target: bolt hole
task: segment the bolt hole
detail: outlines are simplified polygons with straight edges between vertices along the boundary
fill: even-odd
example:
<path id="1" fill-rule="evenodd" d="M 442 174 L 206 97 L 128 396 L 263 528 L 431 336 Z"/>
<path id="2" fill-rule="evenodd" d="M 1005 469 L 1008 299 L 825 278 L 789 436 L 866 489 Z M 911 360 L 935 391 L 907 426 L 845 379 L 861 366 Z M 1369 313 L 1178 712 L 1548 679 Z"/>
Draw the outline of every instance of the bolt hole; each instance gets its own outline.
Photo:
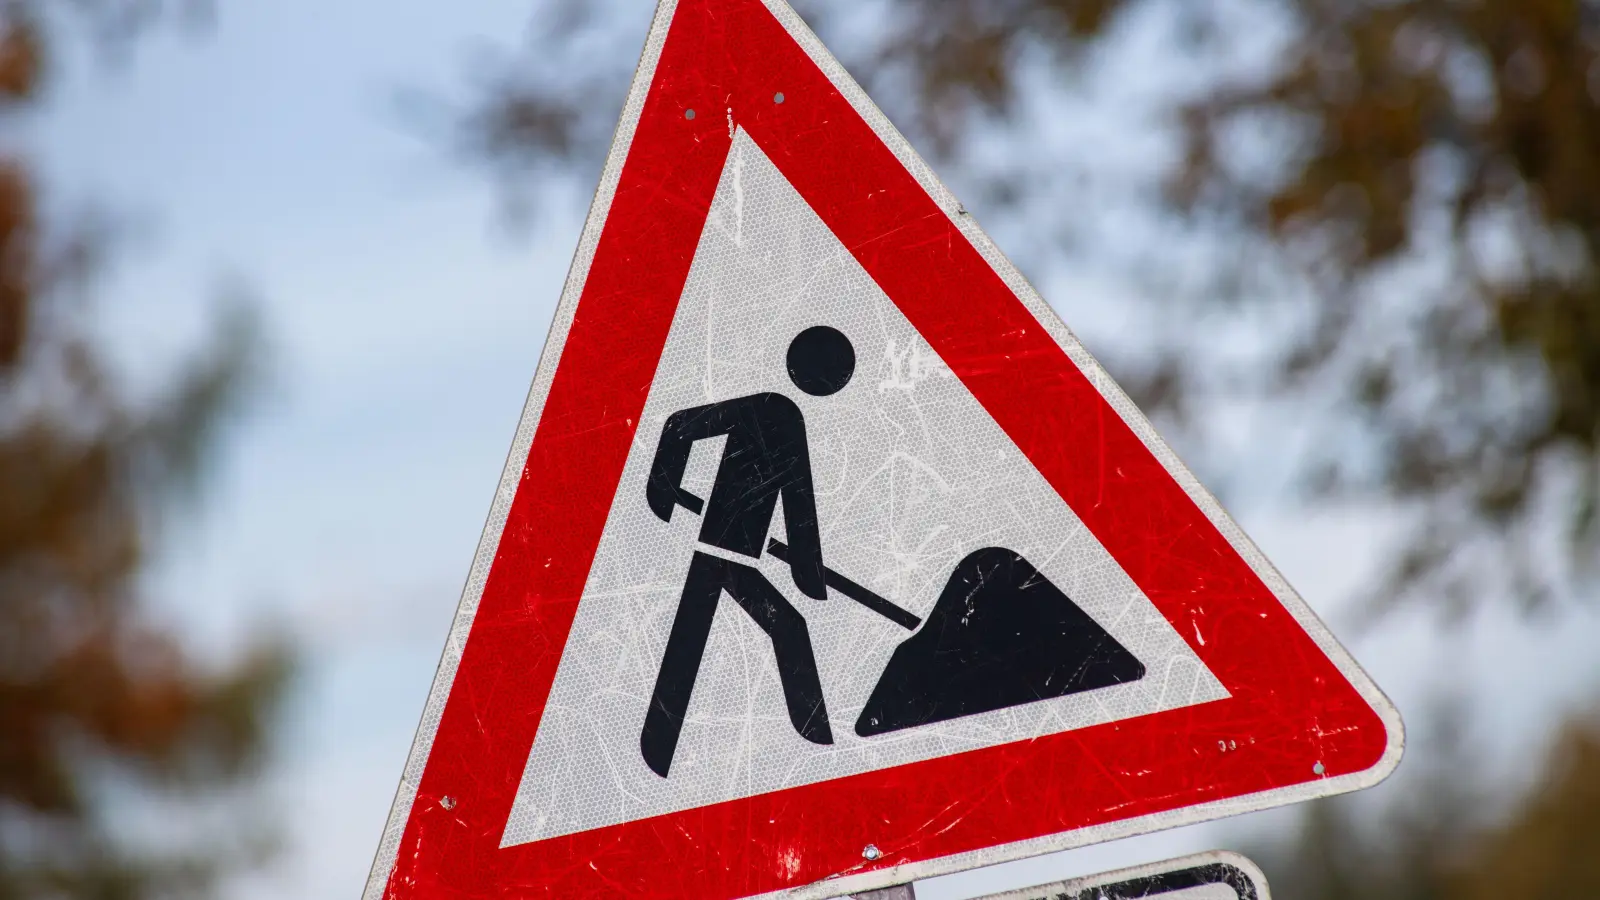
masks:
<path id="1" fill-rule="evenodd" d="M 870 861 L 879 859 L 882 854 L 875 844 L 869 844 L 863 849 L 862 854 L 864 858 Z"/>
<path id="2" fill-rule="evenodd" d="M 781 104 L 785 102 L 785 96 L 783 92 L 777 92 L 774 96 L 774 102 L 777 104 Z"/>
<path id="3" fill-rule="evenodd" d="M 446 796 L 440 800 L 440 805 L 447 810 L 455 809 L 457 802 L 454 797 Z"/>
<path id="4" fill-rule="evenodd" d="M 693 109 L 687 109 L 685 112 L 685 118 L 688 120 L 693 120 L 696 116 L 696 111 Z"/>
<path id="5" fill-rule="evenodd" d="M 1323 775 L 1326 770 L 1324 764 L 1319 761 L 1314 764 L 1312 768 L 1314 774 L 1319 775 Z"/>

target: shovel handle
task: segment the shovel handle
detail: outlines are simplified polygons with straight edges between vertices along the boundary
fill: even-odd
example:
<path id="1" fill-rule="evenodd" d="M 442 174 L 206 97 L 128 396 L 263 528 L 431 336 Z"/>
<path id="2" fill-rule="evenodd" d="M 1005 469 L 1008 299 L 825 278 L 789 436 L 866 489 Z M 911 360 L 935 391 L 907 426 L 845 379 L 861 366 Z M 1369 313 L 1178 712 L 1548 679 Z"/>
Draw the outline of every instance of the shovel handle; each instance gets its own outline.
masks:
<path id="1" fill-rule="evenodd" d="M 824 567 L 824 583 L 828 587 L 908 630 L 916 630 L 922 623 L 921 618 L 829 568 Z M 702 513 L 704 506 L 702 499 L 679 486 L 674 491 L 674 502 L 697 515 Z M 786 564 L 790 563 L 789 548 L 784 542 L 769 538 L 767 552 L 773 557 Z"/>
<path id="2" fill-rule="evenodd" d="M 870 610 L 909 630 L 914 630 L 919 627 L 922 621 L 919 617 L 829 568 L 824 567 L 824 580 L 826 585 Z M 782 542 L 769 538 L 767 552 L 781 562 L 789 563 L 789 547 Z"/>

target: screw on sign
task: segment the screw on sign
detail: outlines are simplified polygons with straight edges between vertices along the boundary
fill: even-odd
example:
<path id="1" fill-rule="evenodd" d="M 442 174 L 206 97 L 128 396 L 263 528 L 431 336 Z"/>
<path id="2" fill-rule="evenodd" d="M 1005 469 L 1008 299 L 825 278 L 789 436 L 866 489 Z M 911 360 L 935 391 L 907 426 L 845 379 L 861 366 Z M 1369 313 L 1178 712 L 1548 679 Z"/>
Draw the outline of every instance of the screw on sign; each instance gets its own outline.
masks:
<path id="1" fill-rule="evenodd" d="M 790 9 L 779 0 L 676 0 L 659 8 L 367 887 L 368 900 L 455 897 L 836 897 L 989 863 L 1364 787 L 1382 779 L 1400 759 L 1403 729 L 1390 704 Z"/>

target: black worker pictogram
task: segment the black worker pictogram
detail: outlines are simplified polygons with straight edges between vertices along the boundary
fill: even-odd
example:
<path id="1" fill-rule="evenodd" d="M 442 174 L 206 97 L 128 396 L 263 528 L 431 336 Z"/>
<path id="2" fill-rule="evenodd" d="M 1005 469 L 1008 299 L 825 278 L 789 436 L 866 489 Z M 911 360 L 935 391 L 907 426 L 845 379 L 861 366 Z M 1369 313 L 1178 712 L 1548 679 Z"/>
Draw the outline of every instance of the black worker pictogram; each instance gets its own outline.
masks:
<path id="1" fill-rule="evenodd" d="M 782 393 L 762 392 L 675 412 L 665 423 L 648 476 L 645 500 L 658 518 L 669 522 L 677 506 L 701 516 L 698 543 L 722 552 L 694 549 L 640 736 L 642 758 L 657 775 L 668 777 L 721 597 L 726 593 L 770 638 L 790 722 L 800 736 L 820 746 L 834 743 L 822 682 L 804 614 L 754 565 L 730 557 L 758 560 L 764 552 L 787 564 L 794 587 L 813 601 L 827 600 L 829 587 L 904 628 L 917 631 L 897 648 L 855 725 L 856 734 L 865 737 L 1135 680 L 1144 676 L 1144 665 L 1019 554 L 997 547 L 978 548 L 956 565 L 927 622 L 824 565 L 805 421 L 800 406 Z M 790 382 L 808 395 L 827 398 L 849 385 L 857 364 L 852 342 L 839 330 L 818 324 L 799 333 L 789 345 L 785 361 Z M 709 496 L 703 500 L 681 486 L 693 443 L 717 437 L 727 438 Z M 781 498 L 787 543 L 767 537 Z"/>

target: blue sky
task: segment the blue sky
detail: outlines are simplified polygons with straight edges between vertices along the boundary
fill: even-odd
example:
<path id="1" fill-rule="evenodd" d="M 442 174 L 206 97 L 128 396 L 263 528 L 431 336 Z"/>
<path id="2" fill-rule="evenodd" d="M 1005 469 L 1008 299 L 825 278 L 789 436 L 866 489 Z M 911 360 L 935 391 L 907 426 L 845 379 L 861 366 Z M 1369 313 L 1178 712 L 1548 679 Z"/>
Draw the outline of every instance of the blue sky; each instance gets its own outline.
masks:
<path id="1" fill-rule="evenodd" d="M 151 578 L 158 616 L 185 630 L 204 651 L 223 656 L 264 625 L 284 625 L 306 641 L 308 666 L 280 735 L 281 760 L 268 789 L 285 822 L 286 852 L 265 872 L 232 886 L 232 897 L 354 897 L 360 891 L 576 240 L 583 210 L 557 205 L 524 234 L 502 229 L 493 186 L 402 126 L 391 99 L 400 87 L 456 88 L 482 44 L 514 45 L 525 28 L 528 0 L 441 4 L 280 0 L 224 6 L 209 35 L 155 34 L 128 67 L 108 70 L 71 51 L 49 114 L 31 123 L 27 136 L 62 211 L 96 200 L 124 215 L 132 247 L 103 290 L 103 331 L 135 383 L 147 383 L 201 335 L 217 281 L 240 278 L 263 296 L 274 369 L 264 401 L 228 443 L 201 516 L 173 528 L 162 567 Z M 1368 508 L 1306 511 L 1258 490 L 1233 507 L 1244 526 L 1409 714 L 1439 685 L 1464 680 L 1498 771 L 1514 782 L 1554 719 L 1600 681 L 1596 617 L 1581 613 L 1559 627 L 1486 615 L 1448 646 L 1429 620 L 1404 616 L 1365 636 L 1349 632 L 1339 611 L 1394 531 L 1387 510 Z M 918 896 L 946 900 L 1237 842 L 1287 821 L 1278 813 L 1180 830 L 921 885 Z M 1128 322 L 1110 287 L 1084 274 L 1043 268 L 1039 282 L 1092 349 Z M 1224 474 L 1233 479 L 1276 454 L 1274 435 L 1297 427 L 1282 410 L 1245 417 L 1236 441 L 1251 452 Z M 620 6 L 642 38 L 651 7 L 641 0 Z M 1002 245 L 1030 222 L 989 222 Z"/>

